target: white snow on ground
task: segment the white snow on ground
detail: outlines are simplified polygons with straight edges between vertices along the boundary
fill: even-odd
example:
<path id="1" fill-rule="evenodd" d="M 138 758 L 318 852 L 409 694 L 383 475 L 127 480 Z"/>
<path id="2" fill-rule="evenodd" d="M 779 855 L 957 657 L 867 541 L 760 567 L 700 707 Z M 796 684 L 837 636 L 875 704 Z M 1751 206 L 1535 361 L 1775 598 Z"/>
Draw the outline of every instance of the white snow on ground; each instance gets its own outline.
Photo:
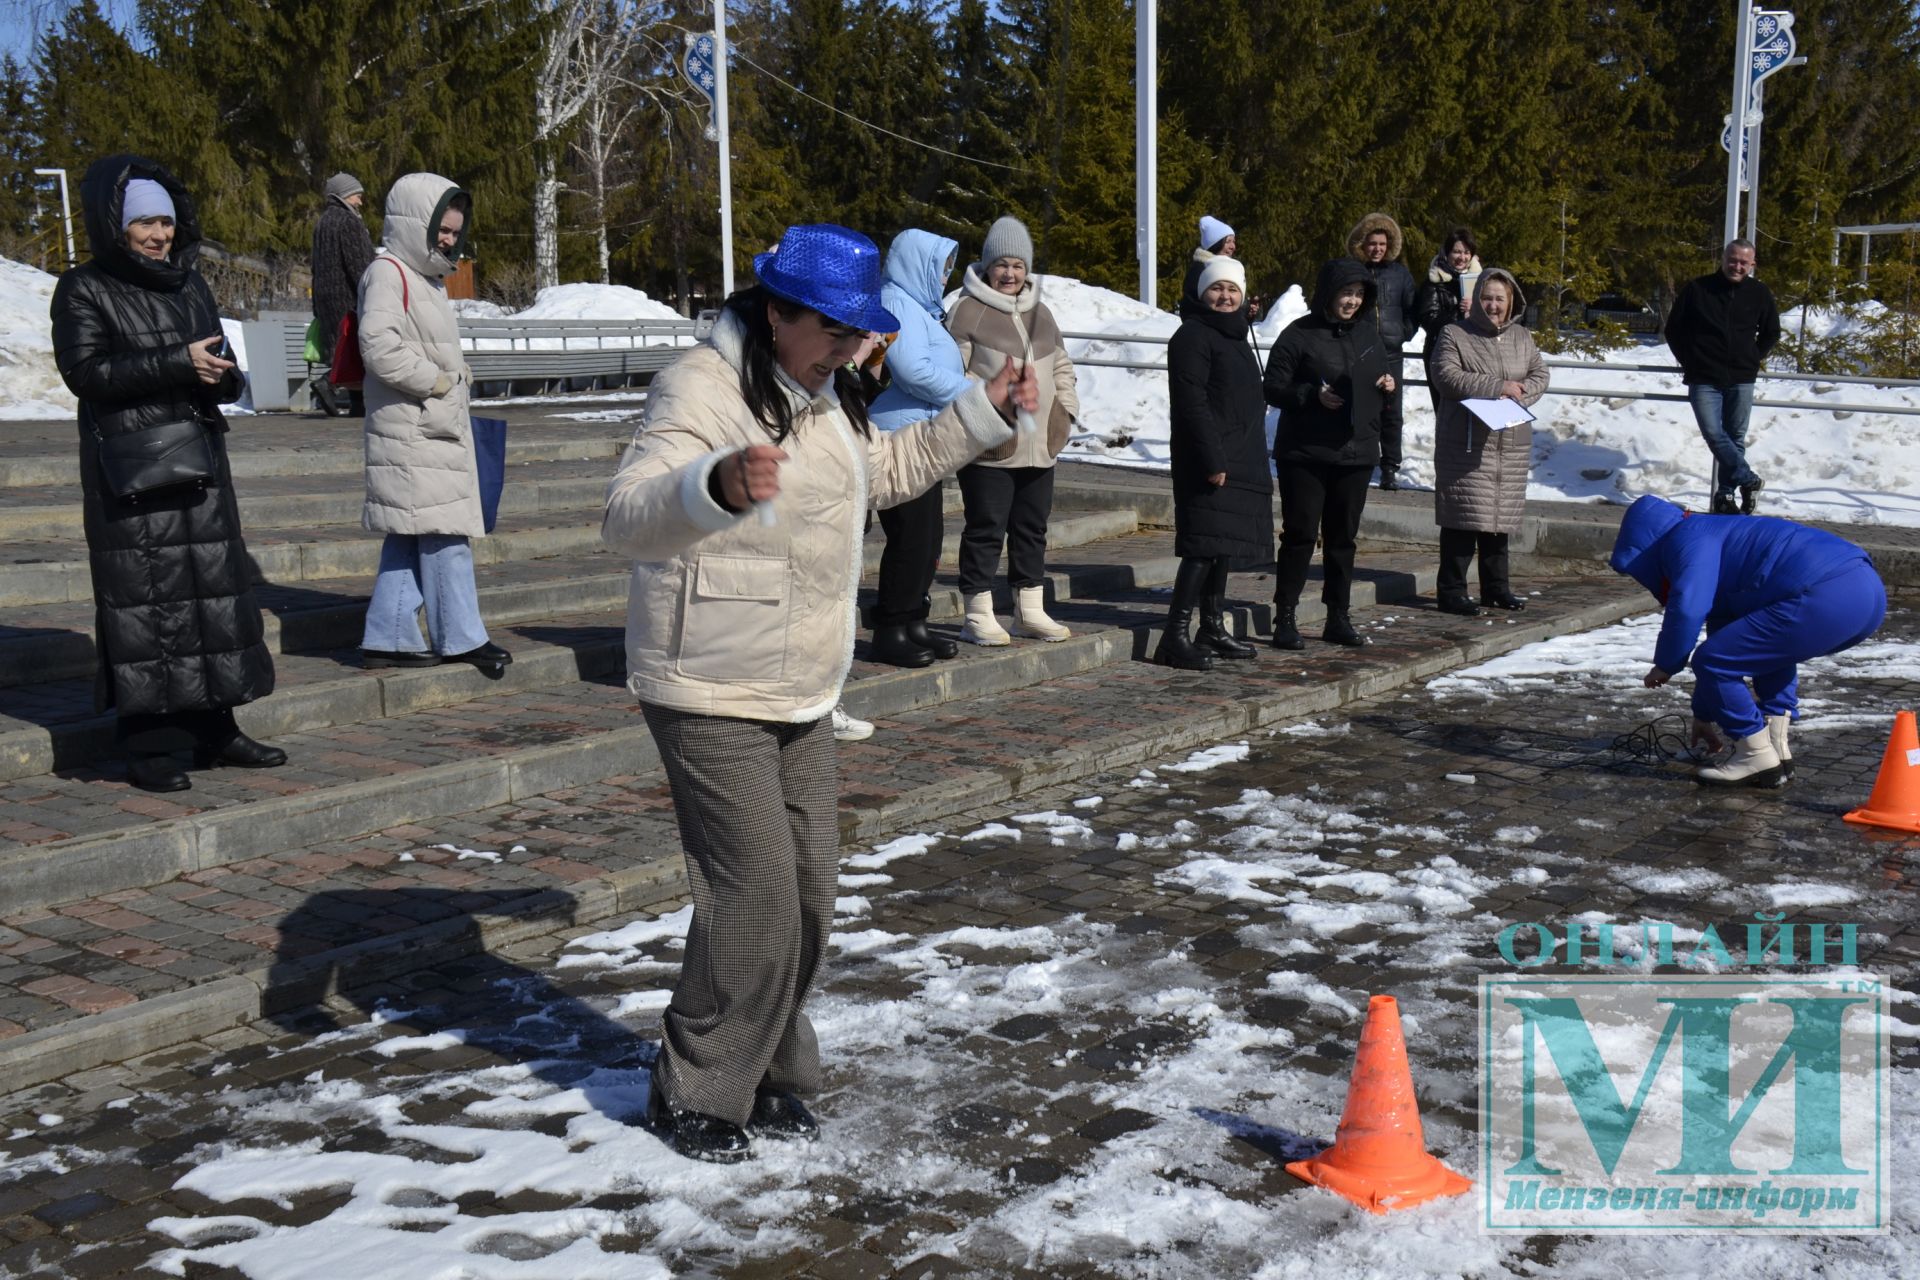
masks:
<path id="1" fill-rule="evenodd" d="M 1552 369 L 1554 387 L 1604 389 L 1608 396 L 1547 395 L 1536 408 L 1532 499 L 1623 502 L 1654 492 L 1700 509 L 1706 505 L 1712 463 L 1686 403 L 1619 399 L 1619 392 L 1685 393 L 1677 374 L 1638 372 L 1625 366 L 1676 364 L 1664 343 L 1623 349 L 1594 358 L 1609 369 Z M 1802 519 L 1920 525 L 1920 418 L 1873 412 L 1840 416 L 1823 405 L 1856 404 L 1920 408 L 1920 389 L 1829 383 L 1761 382 L 1761 398 L 1798 401 L 1799 408 L 1753 410 L 1748 457 L 1767 482 L 1766 511 Z M 1067 456 L 1150 469 L 1168 468 L 1168 399 L 1164 372 L 1078 366 L 1084 437 Z M 1042 297 L 1064 332 L 1168 337 L 1178 328 L 1177 317 L 1116 293 L 1064 277 L 1042 276 Z M 1412 385 L 1405 394 L 1404 480 L 1417 488 L 1433 483 L 1434 424 L 1427 389 Z M 1165 344 L 1100 339 L 1067 341 L 1073 357 L 1164 363 Z M 1275 302 L 1255 333 L 1264 352 L 1285 326 L 1308 310 L 1297 285 Z M 1405 372 L 1421 377 L 1417 337 Z M 1833 326 L 1818 312 L 1809 321 L 1810 332 Z M 1800 323 L 1797 311 L 1782 318 L 1791 330 Z M 1125 445 L 1101 445 L 1100 440 L 1129 437 Z"/>
<path id="2" fill-rule="evenodd" d="M 56 277 L 29 266 L 0 257 L 0 419 L 66 418 L 76 412 L 77 402 L 63 384 L 53 358 L 49 310 Z"/>

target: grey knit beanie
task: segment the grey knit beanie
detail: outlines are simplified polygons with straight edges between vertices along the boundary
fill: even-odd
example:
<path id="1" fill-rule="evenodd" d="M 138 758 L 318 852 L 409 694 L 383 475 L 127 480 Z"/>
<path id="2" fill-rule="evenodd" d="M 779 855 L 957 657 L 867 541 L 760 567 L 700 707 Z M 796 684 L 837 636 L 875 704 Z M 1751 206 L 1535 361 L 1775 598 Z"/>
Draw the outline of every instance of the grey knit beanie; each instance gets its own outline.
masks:
<path id="1" fill-rule="evenodd" d="M 980 263 L 982 270 L 1001 258 L 1018 258 L 1031 273 L 1033 263 L 1033 244 L 1030 234 L 1022 222 L 1011 215 L 1000 217 L 991 227 L 984 241 Z"/>
<path id="2" fill-rule="evenodd" d="M 324 192 L 327 198 L 338 198 L 344 201 L 350 196 L 363 193 L 364 189 L 360 181 L 348 173 L 340 172 L 332 176 L 325 184 Z"/>

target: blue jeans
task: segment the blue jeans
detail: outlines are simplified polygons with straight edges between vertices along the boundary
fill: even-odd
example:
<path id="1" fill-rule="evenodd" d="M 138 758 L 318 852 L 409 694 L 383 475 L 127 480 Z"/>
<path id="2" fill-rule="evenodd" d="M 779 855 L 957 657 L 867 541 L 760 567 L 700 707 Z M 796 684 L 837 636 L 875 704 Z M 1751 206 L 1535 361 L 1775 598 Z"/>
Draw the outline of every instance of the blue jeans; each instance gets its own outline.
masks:
<path id="1" fill-rule="evenodd" d="M 1794 715 L 1797 709 L 1797 663 L 1848 649 L 1870 636 L 1882 622 L 1886 607 L 1885 587 L 1871 563 L 1863 558 L 1853 567 L 1798 594 L 1719 626 L 1693 653 L 1690 663 L 1695 673 L 1692 713 L 1740 739 L 1764 729 L 1763 716 Z"/>
<path id="2" fill-rule="evenodd" d="M 1746 463 L 1745 448 L 1747 427 L 1755 391 L 1753 383 L 1723 388 L 1702 384 L 1690 386 L 1688 395 L 1700 432 L 1714 459 L 1713 495 L 1731 495 L 1737 488 L 1755 483 L 1759 479 Z"/>
<path id="3" fill-rule="evenodd" d="M 427 647 L 418 628 L 417 613 L 424 603 L 434 652 L 448 656 L 464 653 L 487 643 L 489 638 L 479 612 L 471 548 L 465 536 L 388 534 L 384 540 L 374 592 L 368 606 L 362 648 L 380 652 L 423 652 Z"/>

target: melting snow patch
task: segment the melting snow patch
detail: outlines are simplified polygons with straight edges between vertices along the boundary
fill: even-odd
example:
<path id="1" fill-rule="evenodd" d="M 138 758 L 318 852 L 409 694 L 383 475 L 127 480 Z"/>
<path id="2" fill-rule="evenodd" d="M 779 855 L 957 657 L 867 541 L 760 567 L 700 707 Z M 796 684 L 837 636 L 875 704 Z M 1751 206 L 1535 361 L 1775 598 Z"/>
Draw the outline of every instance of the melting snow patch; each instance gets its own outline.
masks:
<path id="1" fill-rule="evenodd" d="M 1250 756 L 1250 743 L 1243 740 L 1235 744 L 1221 744 L 1194 752 L 1185 761 L 1161 766 L 1166 771 L 1185 773 L 1194 773 L 1208 770 L 1222 765 L 1244 761 Z"/>
<path id="2" fill-rule="evenodd" d="M 1763 887 L 1763 891 L 1774 908 L 1812 908 L 1839 905 L 1855 902 L 1863 896 L 1859 891 L 1845 886 L 1814 882 L 1781 882 Z"/>
<path id="3" fill-rule="evenodd" d="M 1495 832 L 1495 840 L 1502 843 L 1521 845 L 1531 845 L 1543 834 L 1542 829 L 1536 826 L 1502 827 Z"/>
<path id="4" fill-rule="evenodd" d="M 865 870 L 877 869 L 901 858 L 920 855 L 926 852 L 944 838 L 944 833 L 935 832 L 904 835 L 876 846 L 871 853 L 855 855 L 846 859 L 846 865 L 854 869 Z"/>
<path id="5" fill-rule="evenodd" d="M 1016 828 L 997 822 L 993 822 L 959 837 L 964 842 L 969 842 L 994 838 L 1010 838 L 1016 841 L 1022 838 L 1022 832 Z"/>

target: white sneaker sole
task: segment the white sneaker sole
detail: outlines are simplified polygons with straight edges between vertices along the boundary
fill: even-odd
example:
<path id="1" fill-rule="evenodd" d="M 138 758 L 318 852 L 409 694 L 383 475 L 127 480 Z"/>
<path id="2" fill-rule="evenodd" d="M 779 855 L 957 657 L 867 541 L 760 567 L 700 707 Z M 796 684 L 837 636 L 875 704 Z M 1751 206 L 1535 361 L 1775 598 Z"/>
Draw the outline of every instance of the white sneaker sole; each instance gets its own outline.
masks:
<path id="1" fill-rule="evenodd" d="M 1016 637 L 1033 639 L 1050 643 L 1061 642 L 1071 638 L 1072 632 L 1064 627 L 1053 631 L 1041 631 L 1016 624 L 1011 634 Z"/>
<path id="2" fill-rule="evenodd" d="M 964 642 L 984 647 L 1001 647 L 1009 645 L 1011 641 L 1011 635 L 1005 632 L 984 636 L 969 629 L 962 628 L 959 638 Z"/>

